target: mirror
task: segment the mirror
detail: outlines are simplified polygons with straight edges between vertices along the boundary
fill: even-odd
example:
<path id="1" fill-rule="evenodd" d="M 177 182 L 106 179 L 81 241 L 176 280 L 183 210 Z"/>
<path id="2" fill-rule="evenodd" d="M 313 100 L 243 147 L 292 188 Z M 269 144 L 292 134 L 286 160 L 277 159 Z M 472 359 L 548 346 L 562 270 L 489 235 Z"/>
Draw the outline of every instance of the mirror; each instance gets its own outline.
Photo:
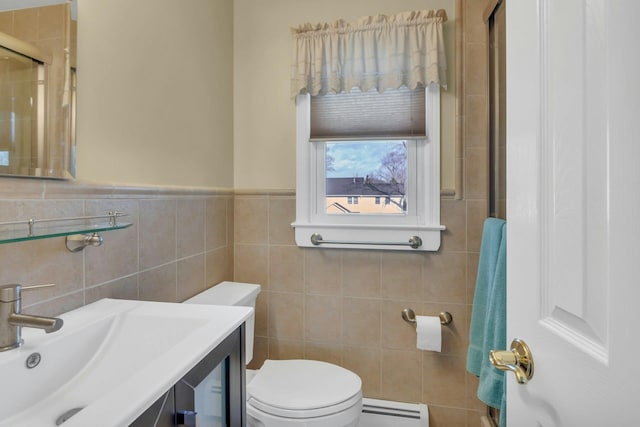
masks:
<path id="1" fill-rule="evenodd" d="M 0 0 L 0 175 L 63 179 L 75 178 L 75 116 L 77 23 L 75 1 L 55 0 Z"/>

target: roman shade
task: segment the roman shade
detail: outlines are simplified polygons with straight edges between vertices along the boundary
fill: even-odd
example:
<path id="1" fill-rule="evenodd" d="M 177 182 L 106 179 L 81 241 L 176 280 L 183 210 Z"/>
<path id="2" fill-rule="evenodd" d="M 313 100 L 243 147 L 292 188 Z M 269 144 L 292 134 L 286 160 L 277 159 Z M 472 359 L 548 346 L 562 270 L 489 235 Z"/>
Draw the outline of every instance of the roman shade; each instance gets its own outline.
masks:
<path id="1" fill-rule="evenodd" d="M 332 94 L 327 94 L 323 96 L 312 96 L 310 102 L 310 140 L 325 140 L 405 138 L 420 138 L 426 136 L 425 95 L 425 90 L 421 85 L 416 89 L 411 90 L 405 87 L 394 90 L 388 90 L 382 93 L 372 90 L 365 92 L 355 89 L 348 93 Z"/>

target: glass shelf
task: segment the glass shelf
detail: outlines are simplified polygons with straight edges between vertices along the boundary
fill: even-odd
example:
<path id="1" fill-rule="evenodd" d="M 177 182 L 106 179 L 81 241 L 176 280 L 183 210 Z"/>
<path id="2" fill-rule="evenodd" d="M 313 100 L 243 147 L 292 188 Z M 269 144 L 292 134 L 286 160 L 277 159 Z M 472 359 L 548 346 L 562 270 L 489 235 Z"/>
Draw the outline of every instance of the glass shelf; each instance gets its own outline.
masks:
<path id="1" fill-rule="evenodd" d="M 106 231 L 124 229 L 130 227 L 131 223 L 119 223 L 117 219 L 128 214 L 120 212 L 109 212 L 109 215 L 62 218 L 48 219 L 32 219 L 22 221 L 0 222 L 0 244 L 19 242 L 32 240 L 83 234 L 91 234 Z M 65 224 L 54 224 L 55 223 L 67 223 Z"/>
<path id="2" fill-rule="evenodd" d="M 10 243 L 40 239 L 66 236 L 80 234 L 89 234 L 106 231 L 124 229 L 130 227 L 132 223 L 119 223 L 115 226 L 107 223 L 102 224 L 84 225 L 51 226 L 47 227 L 44 226 L 36 228 L 33 233 L 29 234 L 26 230 L 22 230 L 0 231 L 0 244 Z"/>

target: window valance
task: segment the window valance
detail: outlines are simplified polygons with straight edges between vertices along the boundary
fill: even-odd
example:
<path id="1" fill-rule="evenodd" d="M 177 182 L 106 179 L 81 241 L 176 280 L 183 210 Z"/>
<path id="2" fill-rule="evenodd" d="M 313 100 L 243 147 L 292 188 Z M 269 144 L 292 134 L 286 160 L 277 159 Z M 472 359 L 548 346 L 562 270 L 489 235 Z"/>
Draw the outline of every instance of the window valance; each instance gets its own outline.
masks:
<path id="1" fill-rule="evenodd" d="M 364 92 L 374 89 L 381 93 L 388 89 L 395 89 L 405 86 L 411 89 L 433 83 L 446 87 L 446 63 L 442 25 L 447 19 L 446 12 L 442 10 L 421 10 L 393 15 L 381 15 L 361 18 L 356 23 L 347 23 L 342 20 L 336 22 L 313 25 L 308 23 L 292 29 L 294 40 L 292 64 L 292 96 L 307 93 L 314 95 L 348 92 L 354 87 Z"/>

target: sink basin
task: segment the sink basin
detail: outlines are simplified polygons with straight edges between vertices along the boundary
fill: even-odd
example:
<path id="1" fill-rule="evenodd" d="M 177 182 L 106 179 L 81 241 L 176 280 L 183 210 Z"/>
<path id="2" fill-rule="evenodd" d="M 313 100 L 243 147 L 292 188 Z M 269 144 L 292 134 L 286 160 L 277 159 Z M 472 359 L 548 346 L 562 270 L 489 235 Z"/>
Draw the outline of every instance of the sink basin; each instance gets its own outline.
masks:
<path id="1" fill-rule="evenodd" d="M 39 330 L 23 329 L 24 346 L 0 354 L 0 427 L 9 426 L 55 426 L 57 421 L 67 413 L 68 420 L 63 423 L 65 427 L 98 425 L 119 427 L 128 425 L 251 315 L 253 309 L 246 307 L 205 306 L 122 300 L 104 299 L 62 315 L 64 326 L 57 332 L 48 335 Z"/>

